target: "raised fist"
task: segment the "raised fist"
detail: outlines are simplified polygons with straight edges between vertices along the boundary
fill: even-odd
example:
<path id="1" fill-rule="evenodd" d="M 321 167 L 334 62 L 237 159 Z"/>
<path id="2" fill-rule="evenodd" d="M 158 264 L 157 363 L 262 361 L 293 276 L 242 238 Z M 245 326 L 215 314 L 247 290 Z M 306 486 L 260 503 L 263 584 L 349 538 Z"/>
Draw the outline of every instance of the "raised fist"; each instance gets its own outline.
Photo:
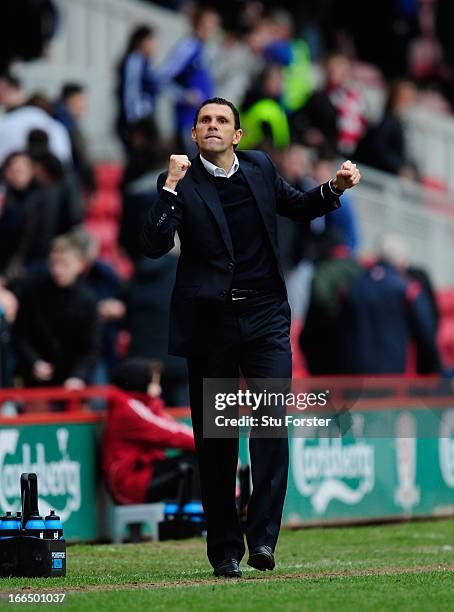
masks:
<path id="1" fill-rule="evenodd" d="M 171 154 L 169 162 L 168 174 L 165 185 L 174 190 L 177 184 L 185 175 L 188 169 L 192 165 L 187 155 L 181 155 Z"/>
<path id="2" fill-rule="evenodd" d="M 346 160 L 340 167 L 336 173 L 336 177 L 332 182 L 332 186 L 336 189 L 345 190 L 353 187 L 359 183 L 361 176 L 359 171 L 356 165 L 349 160 Z"/>

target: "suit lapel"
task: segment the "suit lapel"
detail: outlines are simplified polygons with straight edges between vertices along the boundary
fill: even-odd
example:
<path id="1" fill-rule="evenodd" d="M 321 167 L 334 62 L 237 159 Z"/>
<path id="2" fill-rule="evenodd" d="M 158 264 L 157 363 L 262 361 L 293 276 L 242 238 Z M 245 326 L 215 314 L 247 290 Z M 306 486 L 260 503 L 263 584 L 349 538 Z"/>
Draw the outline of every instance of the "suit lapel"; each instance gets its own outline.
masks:
<path id="1" fill-rule="evenodd" d="M 234 259 L 233 247 L 230 234 L 224 212 L 215 185 L 208 175 L 198 156 L 191 160 L 196 191 L 197 191 L 214 216 L 219 226 L 223 240 L 232 259 Z"/>
<path id="2" fill-rule="evenodd" d="M 276 251 L 276 237 L 274 231 L 276 224 L 275 214 L 270 205 L 270 198 L 262 172 L 258 166 L 243 157 L 239 158 L 240 163 L 240 167 L 250 188 L 256 202 L 274 251 Z"/>

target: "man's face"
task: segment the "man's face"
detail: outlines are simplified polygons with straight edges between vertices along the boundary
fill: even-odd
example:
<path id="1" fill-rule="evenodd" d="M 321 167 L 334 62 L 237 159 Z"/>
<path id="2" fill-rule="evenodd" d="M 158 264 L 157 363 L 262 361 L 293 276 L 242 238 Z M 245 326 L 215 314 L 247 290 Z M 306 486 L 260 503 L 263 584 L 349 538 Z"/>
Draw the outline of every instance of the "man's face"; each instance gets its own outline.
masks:
<path id="1" fill-rule="evenodd" d="M 208 42 L 214 38 L 217 34 L 219 30 L 220 20 L 219 15 L 214 11 L 206 11 L 201 18 L 196 28 L 196 33 L 200 39 L 204 42 Z"/>
<path id="2" fill-rule="evenodd" d="M 337 87 L 344 85 L 350 77 L 351 67 L 349 59 L 341 55 L 335 56 L 329 59 L 326 66 L 326 82 L 328 86 Z"/>
<path id="3" fill-rule="evenodd" d="M 241 129 L 236 130 L 233 112 L 231 108 L 225 105 L 217 104 L 207 104 L 200 110 L 197 121 L 196 127 L 192 129 L 192 135 L 193 141 L 197 143 L 200 152 L 215 153 L 222 153 L 230 149 L 240 141 L 243 133 Z"/>
<path id="4" fill-rule="evenodd" d="M 83 270 L 83 262 L 79 254 L 71 250 L 64 251 L 52 252 L 49 259 L 49 267 L 52 278 L 56 285 L 60 287 L 69 287 L 74 284 L 74 283 Z"/>
<path id="5" fill-rule="evenodd" d="M 152 57 L 156 53 L 157 45 L 157 38 L 154 36 L 146 36 L 142 41 L 140 45 L 140 51 L 148 57 Z"/>
<path id="6" fill-rule="evenodd" d="M 72 94 L 67 101 L 67 105 L 68 109 L 72 116 L 77 119 L 81 119 L 86 113 L 87 109 L 87 97 L 86 92 L 83 91 Z"/>
<path id="7" fill-rule="evenodd" d="M 310 173 L 311 169 L 311 162 L 309 152 L 309 150 L 299 145 L 293 145 L 284 152 L 282 168 L 287 180 L 296 181 L 301 178 Z"/>
<path id="8" fill-rule="evenodd" d="M 9 185 L 15 189 L 22 190 L 27 188 L 33 177 L 33 168 L 32 163 L 29 157 L 25 155 L 18 155 L 11 160 L 4 172 L 5 179 Z"/>

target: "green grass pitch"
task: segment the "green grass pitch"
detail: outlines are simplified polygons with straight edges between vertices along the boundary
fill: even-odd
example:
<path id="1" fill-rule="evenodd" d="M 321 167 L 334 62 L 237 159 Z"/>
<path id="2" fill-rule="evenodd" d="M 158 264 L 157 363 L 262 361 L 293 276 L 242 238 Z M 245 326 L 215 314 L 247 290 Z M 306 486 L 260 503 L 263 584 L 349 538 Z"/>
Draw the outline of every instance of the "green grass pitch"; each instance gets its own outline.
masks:
<path id="1" fill-rule="evenodd" d="M 172 542 L 113 545 L 73 545 L 68 547 L 67 577 L 62 579 L 0 579 L 0 610 L 25 609 L 58 610 L 59 604 L 8 604 L 8 593 L 66 593 L 62 611 L 77 610 L 113 611 L 126 610 L 238 611 L 247 612 L 276 610 L 282 612 L 301 610 L 330 612 L 355 611 L 433 611 L 454 610 L 454 521 L 444 520 L 364 527 L 309 529 L 293 531 L 283 529 L 276 552 L 277 567 L 274 572 L 261 573 L 248 567 L 244 558 L 242 565 L 243 579 L 227 580 L 213 577 L 205 555 L 205 542 L 200 539 Z"/>

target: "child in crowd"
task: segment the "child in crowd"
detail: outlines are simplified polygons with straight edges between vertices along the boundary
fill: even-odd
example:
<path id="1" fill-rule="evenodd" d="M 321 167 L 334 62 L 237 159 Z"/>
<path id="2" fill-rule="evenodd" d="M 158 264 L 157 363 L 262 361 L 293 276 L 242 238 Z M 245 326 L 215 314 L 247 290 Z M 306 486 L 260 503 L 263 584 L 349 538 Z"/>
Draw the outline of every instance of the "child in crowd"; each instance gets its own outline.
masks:
<path id="1" fill-rule="evenodd" d="M 60 236 L 53 241 L 49 258 L 49 276 L 32 284 L 25 289 L 21 297 L 18 315 L 14 330 L 14 336 L 19 372 L 26 386 L 49 386 L 62 385 L 70 389 L 81 389 L 86 385 L 97 362 L 100 344 L 100 331 L 96 300 L 80 277 L 84 267 L 84 257 L 76 242 L 69 236 Z"/>

